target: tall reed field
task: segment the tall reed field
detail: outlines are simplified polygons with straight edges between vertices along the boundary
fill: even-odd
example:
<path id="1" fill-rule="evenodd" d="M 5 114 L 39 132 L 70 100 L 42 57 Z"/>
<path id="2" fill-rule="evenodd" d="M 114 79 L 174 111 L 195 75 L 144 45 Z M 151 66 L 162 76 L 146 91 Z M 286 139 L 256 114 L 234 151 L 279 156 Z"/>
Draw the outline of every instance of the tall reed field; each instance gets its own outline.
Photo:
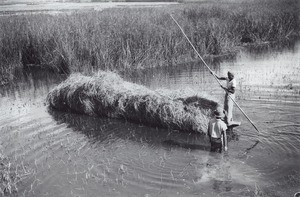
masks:
<path id="1" fill-rule="evenodd" d="M 137 8 L 113 8 L 100 11 L 79 11 L 68 14 L 49 15 L 45 14 L 6 15 L 0 16 L 0 67 L 1 81 L 7 81 L 13 78 L 13 71 L 15 67 L 20 66 L 37 65 L 41 67 L 49 67 L 56 71 L 63 73 L 78 72 L 91 72 L 97 70 L 124 70 L 171 65 L 181 62 L 195 60 L 197 57 L 176 25 L 169 16 L 171 12 L 181 25 L 201 55 L 206 56 L 219 56 L 236 53 L 244 43 L 259 44 L 293 39 L 299 36 L 299 3 L 295 0 L 283 0 L 281 1 L 255 1 L 239 3 L 202 3 L 171 5 L 167 7 Z"/>
<path id="2" fill-rule="evenodd" d="M 73 74 L 66 80 L 53 89 L 48 95 L 47 99 L 49 106 L 57 110 L 70 111 L 88 115 L 123 119 L 156 127 L 168 128 L 186 131 L 194 131 L 202 133 L 206 133 L 208 122 L 212 116 L 212 112 L 218 107 L 218 103 L 193 92 L 174 92 L 163 90 L 152 91 L 143 86 L 124 81 L 120 76 L 112 72 L 106 72 L 102 71 L 92 76 L 85 76 L 81 74 Z"/>

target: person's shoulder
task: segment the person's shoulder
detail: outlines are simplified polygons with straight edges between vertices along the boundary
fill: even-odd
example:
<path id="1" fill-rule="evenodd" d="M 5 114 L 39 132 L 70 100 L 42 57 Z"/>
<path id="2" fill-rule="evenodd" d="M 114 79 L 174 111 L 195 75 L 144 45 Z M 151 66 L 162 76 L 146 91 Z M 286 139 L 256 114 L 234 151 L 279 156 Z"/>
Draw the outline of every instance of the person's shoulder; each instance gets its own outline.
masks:
<path id="1" fill-rule="evenodd" d="M 220 125 L 221 124 L 223 128 L 227 129 L 227 125 L 224 121 L 220 121 Z"/>
<path id="2" fill-rule="evenodd" d="M 221 119 L 216 119 L 214 120 L 218 123 L 216 124 L 221 124 L 222 125 L 226 123 Z"/>
<path id="3" fill-rule="evenodd" d="M 225 125 L 227 124 L 223 121 L 225 120 L 220 120 L 220 124 Z"/>

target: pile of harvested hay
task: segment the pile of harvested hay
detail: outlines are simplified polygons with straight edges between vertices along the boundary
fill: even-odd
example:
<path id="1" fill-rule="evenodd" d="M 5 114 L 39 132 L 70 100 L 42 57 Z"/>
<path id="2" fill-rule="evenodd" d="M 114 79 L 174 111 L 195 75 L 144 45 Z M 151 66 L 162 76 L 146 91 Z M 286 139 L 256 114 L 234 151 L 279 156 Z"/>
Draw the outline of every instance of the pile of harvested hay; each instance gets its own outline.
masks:
<path id="1" fill-rule="evenodd" d="M 101 71 L 93 76 L 84 76 L 80 74 L 73 74 L 66 80 L 53 89 L 48 95 L 47 100 L 51 107 L 60 110 L 68 110 L 79 113 L 104 117 L 121 118 L 130 121 L 137 122 L 157 127 L 169 128 L 178 130 L 193 131 L 204 133 L 206 132 L 208 121 L 212 114 L 212 111 L 217 108 L 217 102 L 204 98 L 191 92 L 190 93 L 162 90 L 153 91 L 141 85 L 136 84 L 124 81 L 120 76 L 114 73 Z"/>

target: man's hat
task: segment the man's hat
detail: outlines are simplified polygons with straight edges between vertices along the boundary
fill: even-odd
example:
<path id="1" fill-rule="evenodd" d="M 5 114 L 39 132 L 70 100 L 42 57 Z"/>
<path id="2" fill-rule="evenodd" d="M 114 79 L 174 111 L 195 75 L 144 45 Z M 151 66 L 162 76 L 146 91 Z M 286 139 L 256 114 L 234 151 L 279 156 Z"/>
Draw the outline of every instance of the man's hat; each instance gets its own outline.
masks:
<path id="1" fill-rule="evenodd" d="M 228 74 L 232 74 L 230 75 L 235 76 L 235 73 L 232 71 L 228 71 Z"/>
<path id="2" fill-rule="evenodd" d="M 217 118 L 221 118 L 224 117 L 224 113 L 222 108 L 218 107 L 214 112 L 214 114 Z"/>

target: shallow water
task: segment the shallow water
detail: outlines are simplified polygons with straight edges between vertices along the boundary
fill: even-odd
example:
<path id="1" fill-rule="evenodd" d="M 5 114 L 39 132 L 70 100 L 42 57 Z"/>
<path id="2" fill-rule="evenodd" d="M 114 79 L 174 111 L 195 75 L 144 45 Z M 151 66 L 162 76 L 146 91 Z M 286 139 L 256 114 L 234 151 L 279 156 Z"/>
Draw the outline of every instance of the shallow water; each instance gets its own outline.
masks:
<path id="1" fill-rule="evenodd" d="M 22 1 L 16 2 L 4 2 L 2 5 L 0 1 L 0 15 L 12 15 L 35 14 L 44 13 L 56 15 L 56 14 L 65 13 L 63 14 L 69 13 L 80 10 L 81 11 L 100 11 L 104 9 L 110 8 L 121 7 L 148 7 L 165 6 L 178 3 L 174 2 L 84 2 L 80 3 L 76 2 L 50 2 L 52 1 L 45 2 L 41 1 L 37 2 L 31 1 L 26 1 L 20 2 Z"/>
<path id="2" fill-rule="evenodd" d="M 64 76 L 51 74 L 44 71 L 29 71 L 24 75 L 20 75 L 19 81 L 9 86 L 1 87 L 0 110 L 0 151 L 9 158 L 21 178 L 17 186 L 19 196 L 216 196 L 253 196 L 260 191 L 270 196 L 290 196 L 300 190 L 300 101 L 299 87 L 300 81 L 300 54 L 299 45 L 292 49 L 261 54 L 240 53 L 236 60 L 210 64 L 213 70 L 220 75 L 224 75 L 229 69 L 234 71 L 238 82 L 237 101 L 259 129 L 259 134 L 235 107 L 234 119 L 243 123 L 230 134 L 229 150 L 228 154 L 209 153 L 210 146 L 206 137 L 195 133 L 190 133 L 154 128 L 118 120 L 93 117 L 50 110 L 45 104 L 45 98 L 50 89 L 66 78 Z M 204 92 L 222 103 L 223 93 L 208 71 L 199 62 L 187 65 L 179 65 L 175 68 L 151 69 L 125 77 L 130 80 L 147 86 L 152 89 L 165 88 L 176 90 L 181 88 Z"/>

